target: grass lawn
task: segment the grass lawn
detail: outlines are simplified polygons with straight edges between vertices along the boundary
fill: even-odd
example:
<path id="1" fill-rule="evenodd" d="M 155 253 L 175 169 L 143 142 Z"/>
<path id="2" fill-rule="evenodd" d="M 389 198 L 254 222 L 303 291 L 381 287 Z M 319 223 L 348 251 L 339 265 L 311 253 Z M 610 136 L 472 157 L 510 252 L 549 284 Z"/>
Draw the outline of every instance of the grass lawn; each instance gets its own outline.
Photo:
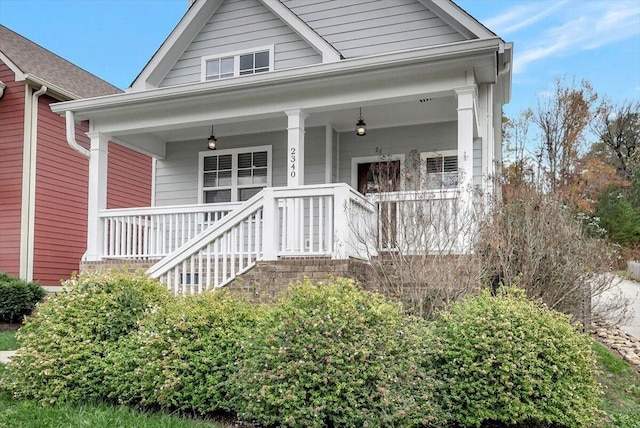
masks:
<path id="1" fill-rule="evenodd" d="M 604 394 L 601 400 L 600 408 L 609 416 L 610 421 L 615 423 L 611 426 L 622 428 L 640 427 L 640 377 L 631 366 L 598 342 L 593 342 L 593 349 L 597 357 L 598 367 L 601 373 L 598 379 L 603 386 Z"/>
<path id="2" fill-rule="evenodd" d="M 0 331 L 0 351 L 13 350 L 17 348 L 16 339 L 16 332 L 17 331 L 13 330 Z"/>

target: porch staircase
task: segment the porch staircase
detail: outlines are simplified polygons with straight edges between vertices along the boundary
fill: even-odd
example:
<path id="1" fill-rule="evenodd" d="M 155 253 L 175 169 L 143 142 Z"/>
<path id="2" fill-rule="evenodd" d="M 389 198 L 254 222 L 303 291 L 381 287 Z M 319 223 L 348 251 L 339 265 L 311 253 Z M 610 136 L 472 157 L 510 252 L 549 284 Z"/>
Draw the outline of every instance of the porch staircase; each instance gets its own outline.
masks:
<path id="1" fill-rule="evenodd" d="M 159 279 L 175 294 L 183 295 L 201 293 L 205 290 L 219 288 L 231 282 L 238 276 L 252 268 L 258 260 L 262 259 L 263 255 L 264 195 L 259 193 L 240 206 L 205 229 L 190 240 L 162 259 L 148 270 L 148 275 Z"/>

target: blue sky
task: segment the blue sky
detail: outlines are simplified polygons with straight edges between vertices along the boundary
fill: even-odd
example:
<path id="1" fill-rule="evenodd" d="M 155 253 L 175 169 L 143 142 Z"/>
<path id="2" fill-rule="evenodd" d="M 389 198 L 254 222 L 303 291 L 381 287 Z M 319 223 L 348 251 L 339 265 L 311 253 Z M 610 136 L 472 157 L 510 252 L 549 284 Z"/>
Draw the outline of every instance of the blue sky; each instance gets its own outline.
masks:
<path id="1" fill-rule="evenodd" d="M 515 58 L 512 102 L 504 110 L 512 118 L 525 108 L 536 106 L 537 98 L 553 87 L 554 78 L 564 76 L 568 79 L 585 79 L 591 82 L 597 92 L 617 102 L 640 99 L 640 0 L 456 0 L 457 4 L 505 40 L 515 44 Z M 66 59 L 123 89 L 129 85 L 186 11 L 189 0 L 0 0 L 0 23 Z"/>

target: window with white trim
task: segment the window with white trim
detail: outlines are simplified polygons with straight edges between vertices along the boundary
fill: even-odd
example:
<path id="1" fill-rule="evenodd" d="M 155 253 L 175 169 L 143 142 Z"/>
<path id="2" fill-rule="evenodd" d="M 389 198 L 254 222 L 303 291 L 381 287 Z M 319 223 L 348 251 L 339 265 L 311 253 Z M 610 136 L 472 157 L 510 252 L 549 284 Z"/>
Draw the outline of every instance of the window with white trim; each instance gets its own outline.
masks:
<path id="1" fill-rule="evenodd" d="M 271 146 L 256 147 L 237 149 L 219 150 L 215 152 L 200 152 L 199 173 L 200 203 L 218 203 L 246 201 L 263 189 L 271 185 Z"/>
<path id="2" fill-rule="evenodd" d="M 215 80 L 272 71 L 273 67 L 273 46 L 268 46 L 255 49 L 242 51 L 220 55 L 203 57 L 202 60 L 202 80 Z"/>
<path id="3" fill-rule="evenodd" d="M 450 189 L 458 187 L 459 177 L 457 150 L 448 150 L 446 151 L 421 153 L 422 166 L 425 179 L 424 181 L 426 189 L 432 190 L 443 189 Z"/>

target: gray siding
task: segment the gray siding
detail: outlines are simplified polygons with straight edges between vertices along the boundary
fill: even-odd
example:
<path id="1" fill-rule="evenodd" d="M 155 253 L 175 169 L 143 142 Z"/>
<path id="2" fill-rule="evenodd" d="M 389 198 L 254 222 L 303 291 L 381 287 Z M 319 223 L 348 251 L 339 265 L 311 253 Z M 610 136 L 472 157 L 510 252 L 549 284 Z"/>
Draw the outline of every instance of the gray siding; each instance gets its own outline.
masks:
<path id="1" fill-rule="evenodd" d="M 304 21 L 321 36 L 336 48 L 345 58 L 349 58 L 422 47 L 432 46 L 466 40 L 463 36 L 426 8 L 416 0 L 281 0 L 284 4 Z"/>
<path id="2" fill-rule="evenodd" d="M 366 137 L 357 137 L 354 132 L 340 132 L 340 150 L 339 181 L 351 184 L 351 158 L 381 155 L 405 154 L 405 159 L 409 159 L 410 151 L 426 152 L 448 150 L 455 150 L 457 146 L 457 122 L 446 122 L 440 123 L 379 129 L 368 129 Z"/>
<path id="3" fill-rule="evenodd" d="M 482 138 L 474 139 L 473 146 L 473 185 L 481 189 L 483 185 L 482 166 Z"/>
<path id="4" fill-rule="evenodd" d="M 204 140 L 191 141 L 167 143 L 166 159 L 157 161 L 156 174 L 156 206 L 162 206 L 198 203 L 198 166 L 199 152 L 205 150 Z M 286 186 L 286 152 L 287 138 L 286 131 L 236 136 L 220 137 L 218 144 L 220 149 L 227 149 L 267 145 L 272 145 L 272 186 Z"/>
<path id="5" fill-rule="evenodd" d="M 240 50 L 257 48 L 274 44 L 275 70 L 302 66 L 321 62 L 321 56 L 296 34 L 282 21 L 256 0 L 225 0 L 162 81 L 160 86 L 168 86 L 187 83 L 197 82 L 201 81 L 201 57 L 229 53 Z"/>

